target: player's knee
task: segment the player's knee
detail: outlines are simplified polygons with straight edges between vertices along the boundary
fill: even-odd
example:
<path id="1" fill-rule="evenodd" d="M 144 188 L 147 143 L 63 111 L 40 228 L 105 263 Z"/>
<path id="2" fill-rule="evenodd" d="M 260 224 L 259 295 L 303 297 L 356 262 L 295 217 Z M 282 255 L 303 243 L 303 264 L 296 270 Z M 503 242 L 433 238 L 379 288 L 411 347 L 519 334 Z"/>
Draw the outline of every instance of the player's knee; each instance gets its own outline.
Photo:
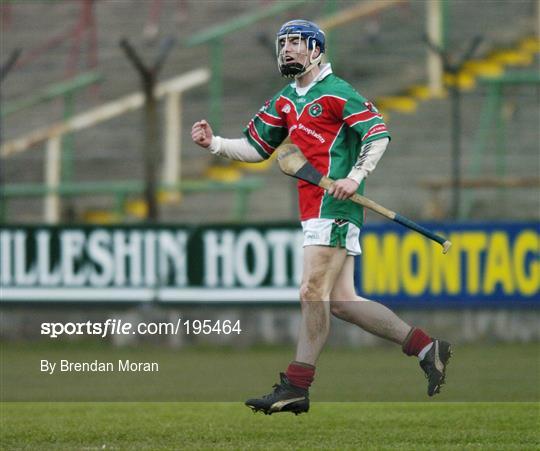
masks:
<path id="1" fill-rule="evenodd" d="M 307 281 L 303 282 L 300 288 L 300 299 L 302 303 L 316 301 L 324 301 L 326 296 L 323 287 L 315 281 Z"/>
<path id="2" fill-rule="evenodd" d="M 330 311 L 332 315 L 338 318 L 342 318 L 346 317 L 347 311 L 347 301 L 334 301 L 332 300 L 330 304 Z"/>

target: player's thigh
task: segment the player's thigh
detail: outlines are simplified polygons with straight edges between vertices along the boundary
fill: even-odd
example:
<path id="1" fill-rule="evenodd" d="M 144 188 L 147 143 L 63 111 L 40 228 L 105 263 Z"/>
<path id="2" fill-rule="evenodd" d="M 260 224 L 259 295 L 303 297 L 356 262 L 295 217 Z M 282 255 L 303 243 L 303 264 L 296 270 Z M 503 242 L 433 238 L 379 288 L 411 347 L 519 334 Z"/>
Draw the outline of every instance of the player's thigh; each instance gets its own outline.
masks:
<path id="1" fill-rule="evenodd" d="M 301 299 L 306 300 L 323 300 L 328 297 L 333 286 L 342 269 L 344 263 L 347 257 L 347 252 L 345 248 L 314 245 L 304 247 L 303 262 L 303 270 L 301 290 Z"/>
<path id="2" fill-rule="evenodd" d="M 340 271 L 335 280 L 330 293 L 330 302 L 340 302 L 357 300 L 356 290 L 354 284 L 354 274 L 355 260 L 354 256 L 348 255 L 345 260 Z"/>

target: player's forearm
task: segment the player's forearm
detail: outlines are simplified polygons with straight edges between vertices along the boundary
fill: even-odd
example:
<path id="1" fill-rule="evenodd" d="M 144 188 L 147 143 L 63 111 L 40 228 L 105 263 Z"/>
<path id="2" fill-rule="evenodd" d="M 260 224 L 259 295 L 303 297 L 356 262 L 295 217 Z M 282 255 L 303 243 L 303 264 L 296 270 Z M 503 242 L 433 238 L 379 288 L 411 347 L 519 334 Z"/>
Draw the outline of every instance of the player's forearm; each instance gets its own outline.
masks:
<path id="1" fill-rule="evenodd" d="M 224 138 L 217 136 L 213 136 L 209 149 L 213 154 L 234 160 L 246 162 L 259 162 L 265 160 L 248 141 L 247 138 L 231 139 Z"/>
<path id="2" fill-rule="evenodd" d="M 349 178 L 360 184 L 376 167 L 378 163 L 385 151 L 389 142 L 389 138 L 384 138 L 368 143 L 362 146 L 361 150 L 356 163 L 347 176 Z"/>

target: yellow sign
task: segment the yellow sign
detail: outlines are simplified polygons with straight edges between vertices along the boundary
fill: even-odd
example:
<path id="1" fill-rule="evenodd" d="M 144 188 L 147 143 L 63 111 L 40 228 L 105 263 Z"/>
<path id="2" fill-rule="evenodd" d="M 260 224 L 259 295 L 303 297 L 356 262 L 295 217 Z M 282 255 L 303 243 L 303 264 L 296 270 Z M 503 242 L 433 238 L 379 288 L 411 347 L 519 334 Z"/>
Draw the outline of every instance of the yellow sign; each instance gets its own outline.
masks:
<path id="1" fill-rule="evenodd" d="M 448 254 L 442 255 L 439 246 L 433 244 L 418 234 L 413 233 L 399 234 L 393 231 L 364 233 L 362 244 L 363 253 L 361 260 L 362 269 L 360 278 L 361 290 L 365 295 L 391 295 L 418 296 L 424 294 L 436 296 L 482 296 L 525 297 L 538 296 L 540 285 L 540 262 L 538 256 L 540 249 L 540 233 L 534 228 L 522 228 L 518 230 L 510 227 L 501 229 L 485 230 L 464 229 L 452 231 L 447 235 L 453 244 Z"/>

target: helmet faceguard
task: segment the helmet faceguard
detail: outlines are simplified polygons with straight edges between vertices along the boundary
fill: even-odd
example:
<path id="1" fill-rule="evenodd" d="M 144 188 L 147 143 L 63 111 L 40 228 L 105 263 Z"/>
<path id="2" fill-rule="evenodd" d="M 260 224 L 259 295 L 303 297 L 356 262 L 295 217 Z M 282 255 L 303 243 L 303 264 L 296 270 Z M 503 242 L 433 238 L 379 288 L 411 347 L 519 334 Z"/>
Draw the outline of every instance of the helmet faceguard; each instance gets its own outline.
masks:
<path id="1" fill-rule="evenodd" d="M 325 36 L 323 31 L 315 24 L 311 22 L 303 20 L 294 20 L 286 23 L 282 26 L 277 34 L 276 43 L 276 50 L 278 67 L 281 74 L 287 78 L 299 78 L 307 73 L 320 63 L 325 49 Z M 306 43 L 307 52 L 306 56 L 307 58 L 304 64 L 297 62 L 287 63 L 285 57 L 284 47 L 281 42 L 298 38 L 298 49 L 297 54 L 301 54 L 300 49 L 301 42 L 303 39 Z M 316 47 L 319 47 L 320 53 L 315 57 Z"/>

